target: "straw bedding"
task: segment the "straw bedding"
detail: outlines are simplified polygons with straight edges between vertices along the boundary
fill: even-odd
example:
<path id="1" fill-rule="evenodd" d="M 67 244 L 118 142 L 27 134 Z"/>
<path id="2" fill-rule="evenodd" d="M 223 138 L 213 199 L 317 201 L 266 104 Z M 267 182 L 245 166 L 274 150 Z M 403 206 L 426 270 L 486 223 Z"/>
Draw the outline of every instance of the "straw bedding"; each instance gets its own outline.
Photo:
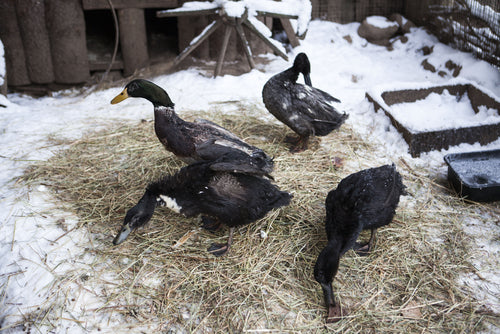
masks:
<path id="1" fill-rule="evenodd" d="M 380 165 L 381 149 L 361 140 L 348 123 L 325 138 L 315 139 L 311 150 L 291 155 L 282 141 L 289 132 L 284 126 L 243 115 L 250 111 L 243 110 L 242 115 L 235 117 L 197 111 L 183 112 L 181 116 L 187 119 L 203 117 L 221 124 L 249 142 L 262 148 L 275 159 L 275 179 L 280 188 L 294 193 L 291 205 L 274 211 L 255 223 L 237 229 L 230 253 L 217 259 L 205 251 L 212 242 L 225 242 L 228 229 L 213 233 L 200 229 L 197 219 L 188 219 L 162 208 L 157 209 L 150 224 L 132 234 L 122 245 L 114 247 L 111 242 L 122 223 L 126 210 L 133 206 L 141 196 L 147 183 L 166 173 L 173 173 L 184 165 L 160 145 L 154 134 L 152 121 L 135 124 L 115 124 L 105 131 L 90 133 L 76 141 L 59 140 L 53 144 L 63 147 L 52 159 L 35 164 L 22 178 L 27 185 L 47 184 L 65 208 L 79 216 L 78 229 L 87 229 L 90 236 L 85 261 L 86 271 L 79 267 L 60 278 L 53 284 L 54 302 L 27 316 L 26 320 L 55 326 L 65 307 L 65 289 L 76 286 L 82 289 L 91 284 L 96 297 L 103 301 L 102 306 L 85 311 L 97 313 L 102 319 L 103 331 L 107 320 L 122 317 L 120 329 L 156 329 L 166 333 L 315 332 L 336 331 L 354 333 L 477 332 L 492 323 L 498 326 L 499 316 L 487 309 L 456 281 L 460 273 L 476 271 L 468 260 L 476 250 L 460 225 L 464 217 L 477 217 L 486 213 L 498 215 L 498 204 L 472 206 L 449 192 L 443 180 L 431 180 L 428 172 L 400 159 L 395 162 L 411 195 L 402 198 L 393 223 L 379 231 L 374 251 L 369 257 L 360 257 L 350 250 L 341 260 L 339 271 L 333 285 L 336 296 L 349 314 L 341 322 L 325 326 L 324 318 L 326 312 L 320 286 L 313 279 L 313 267 L 317 256 L 326 243 L 323 221 L 325 196 L 344 177 L 361 169 Z"/>

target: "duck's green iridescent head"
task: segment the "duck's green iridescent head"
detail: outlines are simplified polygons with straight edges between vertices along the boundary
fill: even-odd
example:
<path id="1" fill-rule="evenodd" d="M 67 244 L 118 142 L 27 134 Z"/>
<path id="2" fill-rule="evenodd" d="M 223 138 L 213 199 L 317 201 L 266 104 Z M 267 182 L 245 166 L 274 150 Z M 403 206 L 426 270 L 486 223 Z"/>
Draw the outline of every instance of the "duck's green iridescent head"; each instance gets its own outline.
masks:
<path id="1" fill-rule="evenodd" d="M 165 90 L 160 87 L 152 82 L 142 79 L 137 79 L 132 81 L 127 84 L 122 92 L 114 98 L 112 99 L 111 104 L 116 104 L 130 97 L 139 97 L 144 98 L 152 102 L 155 107 L 157 106 L 174 107 L 174 103 L 173 103 L 168 95 Z"/>

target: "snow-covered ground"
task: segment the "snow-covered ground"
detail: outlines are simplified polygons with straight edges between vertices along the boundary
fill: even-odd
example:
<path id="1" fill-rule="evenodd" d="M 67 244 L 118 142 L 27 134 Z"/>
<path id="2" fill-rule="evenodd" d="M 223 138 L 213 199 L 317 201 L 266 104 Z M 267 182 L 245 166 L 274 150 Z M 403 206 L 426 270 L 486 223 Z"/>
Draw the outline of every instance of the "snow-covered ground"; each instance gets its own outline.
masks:
<path id="1" fill-rule="evenodd" d="M 115 120 L 135 121 L 152 118 L 152 108 L 148 100 L 136 99 L 131 103 L 122 103 L 118 109 L 108 103 L 122 88 L 113 88 L 85 95 L 82 91 L 73 90 L 56 93 L 51 97 L 36 98 L 15 94 L 0 97 L 0 103 L 7 107 L 0 109 L 0 261 L 0 328 L 7 328 L 21 319 L 23 314 L 36 310 L 52 291 L 53 278 L 93 258 L 83 255 L 86 245 L 92 237 L 83 229 L 71 229 L 77 224 L 78 218 L 60 211 L 46 188 L 29 189 L 18 185 L 14 182 L 32 162 L 50 157 L 59 149 L 48 144 L 47 136 L 79 139 L 86 132 L 102 128 Z M 392 52 L 381 46 L 372 45 L 357 35 L 358 23 L 342 25 L 323 21 L 311 21 L 305 40 L 289 54 L 291 61 L 298 52 L 307 52 L 312 65 L 312 84 L 342 100 L 342 109 L 350 114 L 348 121 L 361 137 L 386 147 L 386 155 L 381 161 L 403 157 L 414 164 L 428 168 L 431 174 L 446 175 L 443 157 L 446 153 L 500 148 L 500 139 L 484 147 L 465 144 L 439 152 L 433 151 L 413 160 L 407 152 L 408 147 L 398 132 L 388 125 L 385 115 L 375 113 L 372 104 L 365 99 L 365 92 L 380 84 L 396 89 L 409 83 L 422 86 L 447 83 L 452 78 L 451 73 L 443 77 L 423 69 L 421 63 L 425 58 L 439 70 L 446 70 L 445 63 L 450 60 L 463 67 L 458 78 L 473 82 L 500 97 L 500 72 L 488 63 L 475 59 L 472 55 L 458 51 L 440 43 L 421 28 L 415 28 L 408 35 L 408 42 L 395 41 Z M 264 84 L 272 75 L 289 67 L 291 63 L 269 54 L 269 63 L 241 76 L 226 76 L 210 78 L 194 68 L 150 79 L 166 89 L 181 115 L 183 109 L 208 110 L 214 102 L 237 100 L 262 105 L 261 91 Z M 103 303 L 90 292 L 75 302 L 67 301 L 69 313 L 83 323 L 99 323 L 102 319 L 88 311 L 82 319 L 82 310 L 100 307 Z M 481 296 L 487 291 L 488 304 L 498 313 L 500 309 L 500 268 L 491 268 L 482 283 L 486 286 L 477 290 Z M 499 245 L 483 240 L 485 234 L 499 235 L 493 216 L 490 226 L 482 227 L 485 233 L 477 233 L 478 222 L 467 222 L 466 229 L 490 257 L 499 257 Z M 77 326 L 75 321 L 62 317 L 58 332 L 86 332 L 83 326 Z M 434 46 L 432 54 L 425 56 L 421 50 L 425 46 Z M 274 121 L 269 115 L 257 111 L 257 116 Z M 106 319 L 106 327 L 112 327 L 115 318 Z M 473 284 L 473 278 L 464 277 L 463 284 Z M 434 97 L 424 101 L 435 103 Z M 477 266 L 481 267 L 481 259 L 477 258 Z M 17 326 L 12 332 L 22 332 Z M 431 109 L 433 105 L 419 107 Z M 63 217 L 65 227 L 60 226 Z M 449 103 L 445 100 L 442 109 Z"/>

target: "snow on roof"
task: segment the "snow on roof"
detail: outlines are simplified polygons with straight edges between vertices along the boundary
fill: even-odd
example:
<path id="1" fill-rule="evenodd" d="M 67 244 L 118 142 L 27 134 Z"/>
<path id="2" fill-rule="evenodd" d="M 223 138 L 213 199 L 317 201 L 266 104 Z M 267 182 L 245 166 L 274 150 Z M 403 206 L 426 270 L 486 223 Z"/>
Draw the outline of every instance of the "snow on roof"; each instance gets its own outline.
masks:
<path id="1" fill-rule="evenodd" d="M 284 0 L 280 1 L 268 0 L 242 0 L 238 1 L 222 0 L 215 0 L 211 2 L 207 1 L 201 1 L 185 2 L 181 7 L 168 10 L 158 11 L 161 13 L 172 13 L 199 10 L 205 10 L 222 8 L 227 15 L 231 17 L 242 17 L 247 9 L 250 17 L 255 17 L 261 12 L 265 12 L 292 16 L 296 16 L 297 33 L 302 36 L 307 30 L 311 17 L 312 6 L 310 0 Z"/>

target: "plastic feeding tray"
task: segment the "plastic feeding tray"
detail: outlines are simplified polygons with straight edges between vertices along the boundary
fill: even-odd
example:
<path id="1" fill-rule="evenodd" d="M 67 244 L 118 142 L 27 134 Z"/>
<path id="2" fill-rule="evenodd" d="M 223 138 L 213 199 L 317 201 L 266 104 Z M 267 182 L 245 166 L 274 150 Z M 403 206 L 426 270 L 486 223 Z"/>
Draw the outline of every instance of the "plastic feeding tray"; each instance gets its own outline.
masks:
<path id="1" fill-rule="evenodd" d="M 500 200 L 500 150 L 492 150 L 488 151 L 481 151 L 465 153 L 449 154 L 443 158 L 448 165 L 448 179 L 454 188 L 462 197 L 466 197 L 471 200 L 483 202 Z"/>
<path id="2" fill-rule="evenodd" d="M 471 83 L 458 83 L 449 85 L 415 88 L 414 83 L 412 88 L 395 90 L 376 88 L 366 93 L 366 97 L 374 104 L 376 110 L 382 109 L 396 129 L 400 132 L 409 146 L 409 151 L 412 157 L 418 157 L 423 152 L 445 149 L 463 143 L 479 143 L 483 145 L 497 140 L 500 136 L 500 100 L 492 93 L 478 87 Z"/>

